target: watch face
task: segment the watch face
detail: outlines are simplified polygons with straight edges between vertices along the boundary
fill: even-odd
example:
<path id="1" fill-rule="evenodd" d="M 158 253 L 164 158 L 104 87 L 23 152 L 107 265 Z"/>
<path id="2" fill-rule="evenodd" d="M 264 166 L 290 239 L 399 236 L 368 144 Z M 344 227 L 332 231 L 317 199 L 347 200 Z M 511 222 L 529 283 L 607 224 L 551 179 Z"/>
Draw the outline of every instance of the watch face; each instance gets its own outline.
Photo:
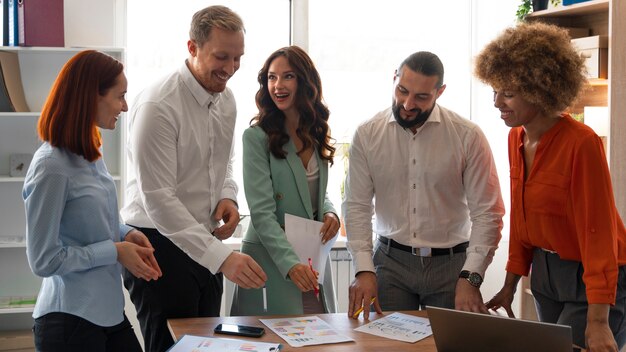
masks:
<path id="1" fill-rule="evenodd" d="M 476 287 L 480 287 L 483 281 L 481 275 L 475 272 L 470 272 L 466 270 L 462 270 L 464 271 L 461 271 L 459 277 L 466 279 L 470 284 Z"/>
<path id="2" fill-rule="evenodd" d="M 482 277 L 477 273 L 470 273 L 469 277 L 468 278 L 469 282 L 474 286 L 480 286 L 482 282 Z"/>

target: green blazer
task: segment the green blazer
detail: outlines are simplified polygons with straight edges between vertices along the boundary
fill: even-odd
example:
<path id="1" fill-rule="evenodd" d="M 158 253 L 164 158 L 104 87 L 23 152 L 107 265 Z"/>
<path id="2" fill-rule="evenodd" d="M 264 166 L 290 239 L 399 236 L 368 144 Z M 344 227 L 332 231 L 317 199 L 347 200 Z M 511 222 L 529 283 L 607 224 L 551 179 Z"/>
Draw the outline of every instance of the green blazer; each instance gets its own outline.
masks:
<path id="1" fill-rule="evenodd" d="M 285 145 L 286 159 L 279 159 L 270 154 L 267 134 L 259 127 L 250 127 L 243 132 L 243 167 L 244 189 L 251 216 L 251 222 L 242 242 L 241 252 L 250 255 L 263 269 L 268 276 L 266 287 L 268 311 L 263 311 L 262 289 L 243 289 L 236 287 L 230 315 L 254 315 L 303 314 L 302 293 L 288 277 L 289 270 L 300 261 L 287 239 L 283 229 L 285 213 L 307 218 L 313 219 L 313 209 L 305 169 L 296 153 L 295 146 L 291 140 Z M 313 154 L 319 165 L 319 176 L 318 212 L 316 220 L 321 221 L 325 213 L 336 212 L 327 195 L 326 189 L 328 177 L 328 161 L 322 161 L 317 152 Z M 330 264 L 328 259 L 324 285 L 320 285 L 320 296 L 328 313 L 336 311 Z"/>

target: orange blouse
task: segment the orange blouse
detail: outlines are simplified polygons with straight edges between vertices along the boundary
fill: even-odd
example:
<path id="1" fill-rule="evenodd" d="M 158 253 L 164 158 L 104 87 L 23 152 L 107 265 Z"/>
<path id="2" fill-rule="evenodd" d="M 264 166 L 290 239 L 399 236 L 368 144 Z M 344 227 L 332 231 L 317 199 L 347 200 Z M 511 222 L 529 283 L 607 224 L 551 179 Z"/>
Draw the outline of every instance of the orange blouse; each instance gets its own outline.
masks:
<path id="1" fill-rule="evenodd" d="M 509 152 L 511 187 L 511 222 L 509 256 L 506 270 L 517 275 L 528 275 L 532 260 L 533 247 L 539 247 L 557 252 L 561 259 L 582 262 L 584 270 L 583 279 L 589 304 L 604 303 L 614 304 L 618 277 L 618 266 L 626 265 L 626 230 L 615 206 L 608 165 L 601 139 L 588 127 L 572 119 L 568 114 L 564 114 L 558 123 L 541 137 L 528 178 L 524 181 L 523 137 L 525 133 L 522 127 L 512 128 L 509 134 Z"/>

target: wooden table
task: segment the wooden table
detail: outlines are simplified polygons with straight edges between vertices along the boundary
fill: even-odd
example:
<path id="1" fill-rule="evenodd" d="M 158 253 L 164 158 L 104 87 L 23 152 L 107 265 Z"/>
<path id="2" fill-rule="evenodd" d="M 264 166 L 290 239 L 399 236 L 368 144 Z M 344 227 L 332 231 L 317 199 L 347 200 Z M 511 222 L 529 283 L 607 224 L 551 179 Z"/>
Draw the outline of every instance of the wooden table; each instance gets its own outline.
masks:
<path id="1" fill-rule="evenodd" d="M 341 334 L 355 340 L 355 342 L 309 346 L 296 348 L 292 347 L 270 329 L 264 326 L 258 319 L 279 318 L 286 316 L 266 316 L 262 317 L 256 316 L 234 317 L 200 318 L 168 319 L 168 327 L 175 341 L 185 334 L 203 336 L 231 337 L 256 341 L 278 343 L 283 345 L 282 351 L 331 351 L 335 352 L 374 351 L 413 351 L 436 352 L 435 342 L 432 336 L 414 343 L 409 343 L 380 337 L 355 331 L 354 329 L 367 323 L 361 316 L 358 320 L 349 319 L 346 313 L 337 313 L 333 314 L 315 314 L 320 318 L 324 320 Z M 230 323 L 265 327 L 265 334 L 260 338 L 252 338 L 219 334 L 214 335 L 213 330 L 218 323 Z M 427 316 L 426 311 L 402 311 L 402 313 L 423 317 Z M 370 314 L 370 320 L 379 319 L 380 315 Z M 387 311 L 386 315 L 392 313 Z"/>

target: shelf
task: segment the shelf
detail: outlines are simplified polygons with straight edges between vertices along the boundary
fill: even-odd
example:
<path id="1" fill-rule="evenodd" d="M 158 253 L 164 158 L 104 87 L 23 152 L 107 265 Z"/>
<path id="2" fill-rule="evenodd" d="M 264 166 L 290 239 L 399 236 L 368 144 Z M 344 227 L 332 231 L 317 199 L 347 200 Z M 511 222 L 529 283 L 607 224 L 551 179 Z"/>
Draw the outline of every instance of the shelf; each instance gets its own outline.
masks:
<path id="1" fill-rule="evenodd" d="M 30 306 L 31 307 L 6 308 L 0 308 L 0 314 L 7 314 L 26 313 L 32 313 L 34 310 L 34 306 Z"/>
<path id="2" fill-rule="evenodd" d="M 610 0 L 595 0 L 564 6 L 560 6 L 548 9 L 530 13 L 527 17 L 531 18 L 554 17 L 560 17 L 582 15 L 589 15 L 591 14 L 608 12 L 610 3 Z"/>
<path id="3" fill-rule="evenodd" d="M 15 177 L 9 176 L 3 175 L 5 176 L 0 176 L 0 183 L 23 183 L 25 178 L 26 177 Z"/>
<path id="4" fill-rule="evenodd" d="M 29 117 L 33 117 L 37 118 L 40 116 L 40 112 L 0 112 L 0 118 L 17 118 L 22 117 L 26 118 Z"/>
<path id="5" fill-rule="evenodd" d="M 6 175 L 0 175 L 0 183 L 23 183 L 25 179 L 25 177 L 14 177 Z M 113 180 L 116 181 L 121 181 L 121 176 L 119 175 L 112 175 Z"/>
<path id="6" fill-rule="evenodd" d="M 30 328 L 22 327 L 18 329 L 7 330 L 0 330 L 0 351 L 35 351 L 34 338 L 32 330 L 32 322 L 31 320 Z"/>
<path id="7" fill-rule="evenodd" d="M 11 46 L 0 46 L 0 51 L 15 52 L 34 52 L 57 53 L 71 53 L 78 52 L 84 50 L 96 50 L 104 52 L 115 53 L 123 53 L 125 49 L 117 47 L 33 47 Z"/>
<path id="8" fill-rule="evenodd" d="M 589 85 L 594 86 L 608 86 L 609 84 L 609 83 L 608 79 L 597 78 L 595 79 L 589 79 L 588 81 Z"/>
<path id="9" fill-rule="evenodd" d="M 5 248 L 25 248 L 26 246 L 26 242 L 24 241 L 22 242 L 0 242 L 0 249 Z"/>

